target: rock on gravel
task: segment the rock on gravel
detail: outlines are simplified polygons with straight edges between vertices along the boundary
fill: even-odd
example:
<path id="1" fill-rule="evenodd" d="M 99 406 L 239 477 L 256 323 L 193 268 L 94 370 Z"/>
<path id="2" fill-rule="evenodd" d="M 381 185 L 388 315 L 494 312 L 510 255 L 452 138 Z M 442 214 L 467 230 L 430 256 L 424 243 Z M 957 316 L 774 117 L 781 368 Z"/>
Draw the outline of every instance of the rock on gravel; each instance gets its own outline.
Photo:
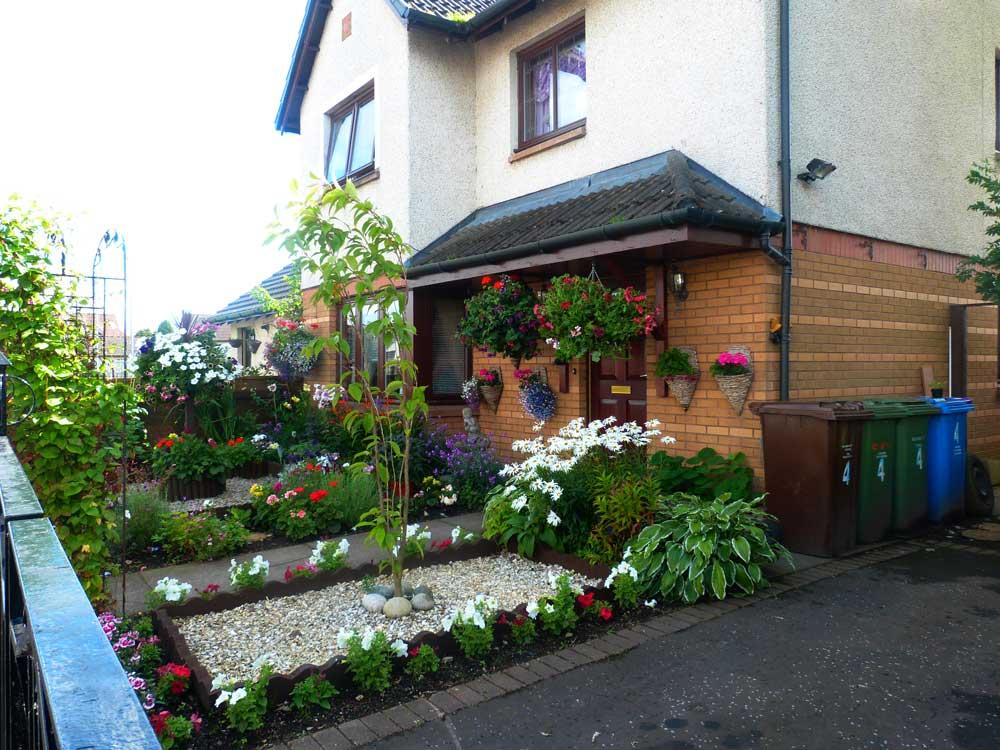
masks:
<path id="1" fill-rule="evenodd" d="M 378 613 L 382 611 L 387 601 L 386 597 L 378 593 L 373 592 L 365 595 L 362 599 L 362 605 L 367 612 Z"/>
<path id="2" fill-rule="evenodd" d="M 386 602 L 383 608 L 382 612 L 384 616 L 390 619 L 395 619 L 405 617 L 411 613 L 413 608 L 409 600 L 404 597 L 393 597 Z"/>
<path id="3" fill-rule="evenodd" d="M 366 627 L 385 631 L 390 641 L 401 638 L 406 642 L 422 631 L 438 631 L 444 614 L 480 594 L 496 597 L 501 608 L 508 610 L 552 592 L 549 575 L 569 574 L 573 583 L 583 586 L 600 584 L 556 565 L 544 565 L 508 553 L 411 570 L 406 576 L 411 586 L 426 585 L 434 592 L 435 606 L 430 610 L 413 612 L 410 616 L 391 620 L 382 615 L 366 611 L 361 602 L 364 593 L 360 581 L 341 583 L 318 590 L 246 604 L 226 611 L 178 619 L 177 624 L 193 654 L 213 677 L 222 673 L 238 681 L 254 677 L 259 669 L 253 663 L 259 659 L 267 660 L 279 673 L 287 673 L 304 664 L 320 665 L 342 652 L 335 640 L 340 630 L 364 631 Z M 377 584 L 387 584 L 388 575 L 375 580 Z"/>

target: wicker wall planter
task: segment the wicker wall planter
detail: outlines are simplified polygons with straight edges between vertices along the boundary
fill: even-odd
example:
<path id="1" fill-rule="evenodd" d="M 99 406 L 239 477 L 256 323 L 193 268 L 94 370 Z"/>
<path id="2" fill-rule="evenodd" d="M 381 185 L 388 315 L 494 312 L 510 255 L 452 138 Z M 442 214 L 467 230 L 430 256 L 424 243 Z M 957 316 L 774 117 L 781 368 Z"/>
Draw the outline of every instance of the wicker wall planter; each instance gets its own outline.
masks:
<path id="1" fill-rule="evenodd" d="M 692 347 L 683 347 L 676 347 L 686 353 L 691 364 L 695 371 L 695 375 L 669 375 L 664 377 L 671 394 L 682 408 L 687 411 L 692 401 L 701 373 L 696 350 Z"/>
<path id="2" fill-rule="evenodd" d="M 496 414 L 503 390 L 503 383 L 494 385 L 486 385 L 480 386 L 480 394 L 483 402 Z"/>
<path id="3" fill-rule="evenodd" d="M 214 478 L 203 478 L 191 480 L 169 477 L 164 484 L 167 502 L 215 497 L 222 494 L 225 490 L 225 481 Z"/>
<path id="4" fill-rule="evenodd" d="M 718 375 L 714 376 L 720 389 L 732 406 L 738 416 L 742 413 L 752 384 L 754 367 L 750 348 L 743 346 L 731 346 L 726 351 L 733 354 L 743 354 L 747 359 L 750 372 L 745 374 L 724 376 Z"/>

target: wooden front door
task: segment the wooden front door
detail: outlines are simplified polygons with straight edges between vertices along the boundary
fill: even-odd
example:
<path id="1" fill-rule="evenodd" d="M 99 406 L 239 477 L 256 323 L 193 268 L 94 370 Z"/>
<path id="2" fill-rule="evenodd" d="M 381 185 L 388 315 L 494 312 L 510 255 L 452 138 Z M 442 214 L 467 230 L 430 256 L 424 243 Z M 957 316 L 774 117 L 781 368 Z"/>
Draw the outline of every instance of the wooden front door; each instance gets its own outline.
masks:
<path id="1" fill-rule="evenodd" d="M 641 425 L 646 421 L 646 399 L 647 395 L 646 374 L 645 339 L 641 338 L 632 342 L 629 359 L 618 359 L 604 358 L 599 362 L 591 363 L 590 379 L 591 405 L 591 420 L 602 419 L 612 416 L 616 417 L 618 424 L 633 421 Z"/>

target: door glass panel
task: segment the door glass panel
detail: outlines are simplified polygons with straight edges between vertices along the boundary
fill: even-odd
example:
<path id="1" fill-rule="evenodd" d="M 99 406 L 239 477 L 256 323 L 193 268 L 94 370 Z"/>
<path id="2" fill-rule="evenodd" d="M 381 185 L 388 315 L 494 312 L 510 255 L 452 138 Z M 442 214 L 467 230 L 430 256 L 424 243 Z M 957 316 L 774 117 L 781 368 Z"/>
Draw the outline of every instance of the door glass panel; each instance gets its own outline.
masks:
<path id="1" fill-rule="evenodd" d="M 346 175 L 347 161 L 354 114 L 353 111 L 334 121 L 331 136 L 326 178 L 330 182 L 343 180 Z"/>
<path id="2" fill-rule="evenodd" d="M 587 100 L 586 83 L 586 44 L 583 32 L 561 43 L 557 51 L 557 66 L 558 108 L 557 127 L 563 127 L 586 117 Z"/>
<path id="3" fill-rule="evenodd" d="M 350 174 L 373 163 L 374 159 L 375 138 L 374 117 L 375 113 L 374 100 L 364 103 L 358 110 L 354 149 L 351 157 Z"/>

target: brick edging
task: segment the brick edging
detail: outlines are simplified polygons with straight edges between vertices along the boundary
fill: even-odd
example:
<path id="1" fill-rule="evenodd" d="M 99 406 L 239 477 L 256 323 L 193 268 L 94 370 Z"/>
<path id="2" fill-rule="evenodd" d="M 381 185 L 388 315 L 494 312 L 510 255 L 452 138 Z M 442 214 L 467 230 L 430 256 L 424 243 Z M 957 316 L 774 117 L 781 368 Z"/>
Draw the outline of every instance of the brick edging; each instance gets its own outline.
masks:
<path id="1" fill-rule="evenodd" d="M 788 591 L 804 587 L 821 580 L 911 554 L 930 547 L 961 549 L 981 554 L 1000 557 L 1000 550 L 984 549 L 973 544 L 930 538 L 893 543 L 844 558 L 836 558 L 803 571 L 790 573 L 775 579 L 768 588 L 749 596 L 716 601 L 709 601 L 674 609 L 631 626 L 507 668 L 364 717 L 297 738 L 284 745 L 275 746 L 274 750 L 351 750 L 445 717 L 464 709 L 519 690 L 540 681 L 623 653 L 651 640 L 662 638 L 766 599 L 776 598 Z"/>

